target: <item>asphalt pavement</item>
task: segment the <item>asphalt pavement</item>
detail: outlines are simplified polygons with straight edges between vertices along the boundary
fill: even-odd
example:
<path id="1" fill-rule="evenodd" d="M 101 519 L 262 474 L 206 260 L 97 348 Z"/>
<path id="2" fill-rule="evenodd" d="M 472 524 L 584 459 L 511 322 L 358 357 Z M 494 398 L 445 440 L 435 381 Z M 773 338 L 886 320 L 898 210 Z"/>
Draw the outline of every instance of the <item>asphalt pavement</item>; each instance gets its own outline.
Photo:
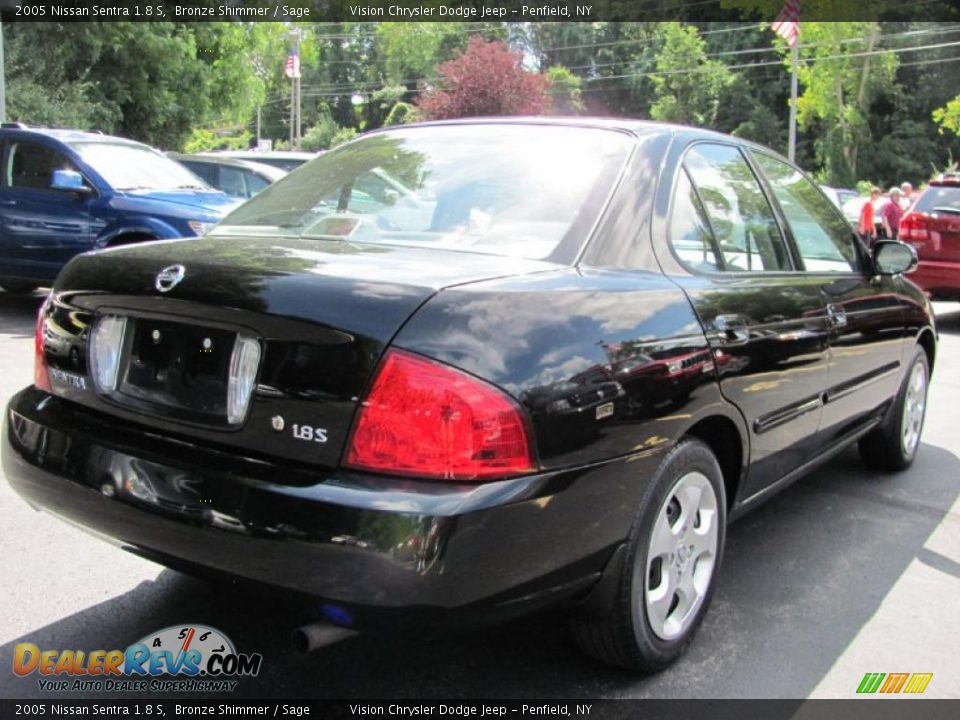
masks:
<path id="1" fill-rule="evenodd" d="M 932 383 L 922 449 L 912 469 L 882 477 L 863 468 L 854 451 L 846 452 L 732 526 L 712 608 L 690 650 L 672 669 L 645 678 L 606 668 L 582 657 L 568 639 L 562 615 L 548 613 L 500 628 L 460 636 L 431 638 L 364 634 L 309 655 L 297 654 L 289 640 L 294 626 L 307 619 L 303 608 L 273 595 L 208 584 L 128 554 L 50 516 L 33 511 L 0 480 L 0 698 L 47 697 L 34 676 L 20 679 L 11 672 L 14 645 L 27 641 L 46 649 L 119 649 L 162 627 L 200 622 L 223 630 L 242 652 L 262 652 L 265 661 L 258 677 L 240 681 L 238 697 L 424 698 L 852 698 L 865 672 L 933 672 L 924 697 L 960 698 L 960 462 L 960 304 L 937 304 L 941 345 Z M 41 296 L 17 297 L 0 292 L 0 404 L 32 380 L 33 324 Z"/>

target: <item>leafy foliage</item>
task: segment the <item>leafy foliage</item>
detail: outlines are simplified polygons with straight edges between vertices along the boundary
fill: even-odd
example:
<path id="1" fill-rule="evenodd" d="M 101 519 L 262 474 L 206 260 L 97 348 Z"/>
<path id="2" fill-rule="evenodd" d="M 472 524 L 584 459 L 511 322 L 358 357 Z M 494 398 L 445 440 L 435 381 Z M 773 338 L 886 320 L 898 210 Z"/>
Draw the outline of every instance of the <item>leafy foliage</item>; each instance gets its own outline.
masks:
<path id="1" fill-rule="evenodd" d="M 944 107 L 938 108 L 934 111 L 932 116 L 941 128 L 941 133 L 944 129 L 951 131 L 955 134 L 960 135 L 960 95 L 947 103 Z"/>
<path id="2" fill-rule="evenodd" d="M 704 41 L 695 28 L 674 22 L 665 24 L 664 45 L 656 61 L 657 74 L 652 77 L 656 99 L 649 112 L 654 119 L 706 127 L 713 126 L 719 107 L 719 101 L 722 90 L 733 81 L 732 75 L 721 62 L 706 58 Z"/>
<path id="3" fill-rule="evenodd" d="M 676 120 L 728 132 L 785 151 L 790 75 L 786 48 L 765 22 L 582 22 L 309 23 L 12 23 L 5 26 L 8 117 L 31 124 L 104 130 L 169 148 L 210 149 L 251 144 L 260 109 L 261 135 L 284 147 L 290 132 L 290 81 L 283 66 L 295 31 L 301 34 L 303 146 L 313 148 L 331 147 L 343 127 L 357 132 L 416 120 L 434 103 L 455 114 L 569 113 Z M 886 187 L 909 179 L 916 186 L 960 151 L 960 82 L 953 45 L 960 37 L 948 24 L 920 22 L 930 14 L 928 6 L 899 8 L 892 0 L 803 0 L 804 18 L 829 12 L 832 18 L 858 21 L 817 24 L 804 20 L 802 28 L 801 125 L 797 149 L 798 163 L 834 184 L 866 179 Z M 723 11 L 732 20 L 774 18 L 784 0 L 722 0 Z M 497 64 L 470 62 L 481 50 L 501 58 Z M 897 22 L 870 23 L 882 13 Z M 448 78 L 458 68 L 469 76 Z M 914 52 L 918 45 L 943 45 Z M 694 18 L 694 9 L 678 16 Z"/>
<path id="4" fill-rule="evenodd" d="M 332 144 L 334 138 L 341 128 L 333 119 L 331 115 L 328 113 L 321 115 L 319 121 L 304 134 L 301 143 L 301 148 L 308 151 L 314 151 L 328 149 Z"/>
<path id="5" fill-rule="evenodd" d="M 522 65 L 523 57 L 519 52 L 511 51 L 500 41 L 487 41 L 474 36 L 460 57 L 442 64 L 438 68 L 441 79 L 439 87 L 430 88 L 421 98 L 419 107 L 425 118 L 440 119 L 479 116 L 535 115 L 543 113 L 550 104 L 547 94 L 548 80 L 543 75 L 525 70 Z"/>
<path id="6" fill-rule="evenodd" d="M 545 73 L 549 84 L 549 90 L 552 111 L 556 114 L 565 115 L 575 115 L 581 113 L 585 108 L 582 97 L 582 80 L 568 69 L 560 65 L 556 65 L 549 68 Z"/>
<path id="7" fill-rule="evenodd" d="M 354 128 L 344 127 L 338 130 L 334 135 L 331 141 L 330 146 L 331 148 L 353 139 L 357 133 Z"/>
<path id="8" fill-rule="evenodd" d="M 391 126 L 404 124 L 416 121 L 417 114 L 415 106 L 404 102 L 398 102 L 393 107 L 384 122 L 384 126 Z"/>
<path id="9" fill-rule="evenodd" d="M 798 76 L 804 91 L 798 99 L 798 121 L 801 127 L 809 127 L 817 120 L 822 121 L 825 131 L 817 143 L 817 152 L 827 182 L 844 186 L 852 185 L 857 178 L 858 162 L 861 151 L 872 140 L 868 119 L 871 101 L 882 90 L 892 85 L 897 67 L 896 54 L 875 50 L 880 34 L 879 24 L 871 22 L 811 22 L 802 24 L 804 42 L 801 46 Z M 780 42 L 781 49 L 787 54 L 785 44 Z"/>
<path id="10" fill-rule="evenodd" d="M 195 153 L 219 150 L 237 150 L 249 147 L 253 135 L 247 130 L 243 130 L 237 133 L 220 132 L 204 128 L 195 128 L 184 144 L 184 150 L 188 153 Z"/>

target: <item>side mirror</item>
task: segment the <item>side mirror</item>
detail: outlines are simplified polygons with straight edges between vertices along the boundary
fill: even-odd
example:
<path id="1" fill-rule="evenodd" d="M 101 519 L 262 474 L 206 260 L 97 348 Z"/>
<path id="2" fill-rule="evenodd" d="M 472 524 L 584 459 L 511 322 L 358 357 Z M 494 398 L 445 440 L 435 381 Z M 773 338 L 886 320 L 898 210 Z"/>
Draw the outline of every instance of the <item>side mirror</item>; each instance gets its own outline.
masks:
<path id="1" fill-rule="evenodd" d="M 54 170 L 52 175 L 51 188 L 53 190 L 85 194 L 90 192 L 90 188 L 84 184 L 83 176 L 78 172 L 71 170 Z"/>
<path id="2" fill-rule="evenodd" d="M 911 272 L 917 267 L 918 259 L 916 251 L 911 245 L 895 240 L 880 240 L 873 245 L 873 259 L 874 273 L 881 275 L 894 275 Z"/>

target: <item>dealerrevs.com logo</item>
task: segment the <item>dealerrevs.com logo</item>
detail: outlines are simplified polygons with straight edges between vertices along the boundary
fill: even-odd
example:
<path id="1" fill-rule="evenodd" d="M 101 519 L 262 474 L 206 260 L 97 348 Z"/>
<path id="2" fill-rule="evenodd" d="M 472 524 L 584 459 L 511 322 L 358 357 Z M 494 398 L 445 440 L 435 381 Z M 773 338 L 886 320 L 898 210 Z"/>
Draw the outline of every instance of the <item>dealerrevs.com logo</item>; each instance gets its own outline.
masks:
<path id="1" fill-rule="evenodd" d="M 170 626 L 147 636 L 123 650 L 42 650 L 33 643 L 17 643 L 14 653 L 13 672 L 20 677 L 37 675 L 40 691 L 74 691 L 229 692 L 235 690 L 238 677 L 254 677 L 260 672 L 263 658 L 259 653 L 238 653 L 232 641 L 218 629 L 202 625 Z"/>

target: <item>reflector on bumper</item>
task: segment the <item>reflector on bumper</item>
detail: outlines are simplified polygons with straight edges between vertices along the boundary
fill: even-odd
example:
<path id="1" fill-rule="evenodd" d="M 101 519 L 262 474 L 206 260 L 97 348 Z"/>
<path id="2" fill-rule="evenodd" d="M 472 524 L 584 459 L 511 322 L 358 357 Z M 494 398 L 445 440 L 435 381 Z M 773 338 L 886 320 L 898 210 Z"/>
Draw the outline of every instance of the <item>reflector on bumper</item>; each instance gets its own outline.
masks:
<path id="1" fill-rule="evenodd" d="M 92 373 L 97 387 L 101 392 L 110 392 L 116 389 L 117 385 L 123 342 L 127 321 L 125 317 L 114 315 L 104 315 L 97 322 L 90 337 L 90 357 Z"/>
<path id="2" fill-rule="evenodd" d="M 234 347 L 230 362 L 228 384 L 227 407 L 227 419 L 230 424 L 239 424 L 244 420 L 252 393 L 259 364 L 261 351 L 259 342 L 254 338 L 238 335 Z"/>

